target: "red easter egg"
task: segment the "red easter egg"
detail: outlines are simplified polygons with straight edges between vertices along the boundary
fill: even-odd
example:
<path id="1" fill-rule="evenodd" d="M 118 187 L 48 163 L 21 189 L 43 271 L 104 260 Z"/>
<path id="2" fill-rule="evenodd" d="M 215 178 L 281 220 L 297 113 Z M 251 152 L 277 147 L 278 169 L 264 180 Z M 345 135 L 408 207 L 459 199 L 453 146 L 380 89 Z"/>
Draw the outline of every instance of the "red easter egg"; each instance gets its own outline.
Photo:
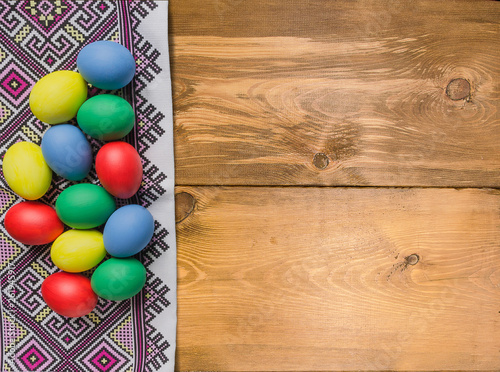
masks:
<path id="1" fill-rule="evenodd" d="M 143 170 L 140 156 L 133 146 L 124 142 L 112 142 L 104 145 L 99 151 L 96 157 L 95 163 L 97 175 L 102 185 L 109 193 L 118 198 L 127 199 L 134 195 L 138 190 L 142 182 Z"/>
<path id="2" fill-rule="evenodd" d="M 42 296 L 47 305 L 54 311 L 60 315 L 68 317 L 78 317 L 86 315 L 94 309 L 97 303 L 98 299 L 97 295 L 92 291 L 90 279 L 80 274 L 62 272 L 58 272 L 51 275 L 44 280 L 41 287 Z"/>
<path id="3" fill-rule="evenodd" d="M 51 206 L 35 201 L 25 201 L 11 207 L 6 214 L 4 223 L 7 231 L 12 238 L 26 245 L 40 245 L 49 243 L 55 240 L 64 230 L 64 226 L 58 217 L 55 210 Z"/>

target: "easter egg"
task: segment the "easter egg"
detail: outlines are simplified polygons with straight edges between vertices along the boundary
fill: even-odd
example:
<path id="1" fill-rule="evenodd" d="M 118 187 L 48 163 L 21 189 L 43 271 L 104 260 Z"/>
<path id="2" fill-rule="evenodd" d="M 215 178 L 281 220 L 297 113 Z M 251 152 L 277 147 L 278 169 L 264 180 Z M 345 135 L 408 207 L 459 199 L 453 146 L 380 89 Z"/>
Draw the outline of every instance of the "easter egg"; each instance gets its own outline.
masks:
<path id="1" fill-rule="evenodd" d="M 86 101 L 81 107 L 77 115 L 77 121 L 83 132 L 96 139 L 107 141 L 120 139 L 125 136 L 133 129 L 135 121 L 135 114 L 130 104 L 124 99 L 118 96 L 106 94 L 102 94 L 93 97 Z"/>
<path id="2" fill-rule="evenodd" d="M 48 165 L 44 159 L 41 148 L 36 144 L 28 142 L 18 142 L 11 146 L 7 151 L 4 157 L 2 167 L 5 179 L 13 191 L 25 199 L 30 200 L 35 200 L 40 198 L 46 193 L 50 186 L 52 178 L 52 172 Z"/>
<path id="3" fill-rule="evenodd" d="M 125 142 L 111 142 L 103 146 L 98 152 L 96 158 L 96 173 L 103 187 L 111 194 L 116 197 L 124 199 L 132 197 L 138 190 L 142 184 L 143 171 L 141 159 L 138 153 L 133 146 Z"/>
<path id="4" fill-rule="evenodd" d="M 35 201 L 24 201 L 13 206 L 6 212 L 4 223 L 7 231 L 12 238 L 26 245 L 40 245 L 47 244 L 55 240 L 64 230 L 64 226 L 58 217 L 55 211 L 51 206 Z"/>
<path id="5" fill-rule="evenodd" d="M 120 208 L 113 213 L 106 223 L 103 234 L 104 244 L 108 253 L 116 257 L 127 257 L 135 254 L 141 251 L 150 241 L 153 235 L 155 224 L 154 219 L 150 212 L 145 208 L 139 205 L 131 204 Z"/>
<path id="6" fill-rule="evenodd" d="M 85 46 L 79 53 L 77 59 L 77 66 L 79 71 L 87 82 L 100 89 L 111 90 L 119 89 L 130 83 L 135 73 L 136 64 L 134 58 L 128 49 L 118 43 L 110 41 L 96 41 Z"/>
<path id="7" fill-rule="evenodd" d="M 80 272 L 88 270 L 96 266 L 105 257 L 106 253 L 104 246 L 102 233 L 96 230 L 69 230 L 60 235 L 53 243 L 51 249 L 51 258 L 54 264 L 59 268 L 67 272 Z"/>
<path id="8" fill-rule="evenodd" d="M 86 315 L 94 309 L 97 303 L 98 299 L 97 295 L 92 291 L 90 280 L 86 277 L 80 274 L 61 272 L 57 272 L 47 277 L 43 282 L 41 288 L 41 293 L 44 300 L 51 309 L 60 315 L 68 317 L 78 317 Z"/>
<path id="9" fill-rule="evenodd" d="M 79 108 L 87 98 L 87 84 L 81 75 L 77 72 L 66 70 L 53 72 L 43 77 L 36 83 L 31 91 L 29 99 L 29 103 L 31 110 L 36 117 L 43 122 L 50 124 L 57 124 L 66 122 L 74 118 Z"/>
<path id="10" fill-rule="evenodd" d="M 60 176 L 73 181 L 79 181 L 87 176 L 92 166 L 92 150 L 90 145 L 82 131 L 70 124 L 62 124 L 51 128 L 43 135 L 41 146 L 42 152 L 45 160 L 53 171 Z"/>
<path id="11" fill-rule="evenodd" d="M 71 186 L 62 191 L 56 201 L 55 205 L 57 214 L 62 221 L 69 226 L 78 229 L 90 229 L 102 225 L 116 209 L 114 198 L 105 190 L 101 187 L 93 184 L 82 183 Z"/>
<path id="12" fill-rule="evenodd" d="M 92 288 L 98 296 L 110 300 L 121 301 L 132 297 L 141 291 L 146 281 L 146 271 L 142 263 L 134 258 L 110 258 L 97 267 L 91 278 L 91 282 Z"/>

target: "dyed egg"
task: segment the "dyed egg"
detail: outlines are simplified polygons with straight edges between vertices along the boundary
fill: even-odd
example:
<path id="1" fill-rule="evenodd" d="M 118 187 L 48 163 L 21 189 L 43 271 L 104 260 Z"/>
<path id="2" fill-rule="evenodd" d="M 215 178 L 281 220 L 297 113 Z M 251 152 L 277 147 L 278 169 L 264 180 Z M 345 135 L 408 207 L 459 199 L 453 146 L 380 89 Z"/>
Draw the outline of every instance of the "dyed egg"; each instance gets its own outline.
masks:
<path id="1" fill-rule="evenodd" d="M 78 317 L 86 315 L 94 309 L 97 303 L 98 299 L 97 295 L 93 292 L 90 281 L 88 278 L 80 274 L 62 272 L 58 272 L 51 275 L 44 280 L 41 287 L 41 293 L 44 300 L 51 309 L 60 315 L 68 317 Z"/>
<path id="2" fill-rule="evenodd" d="M 77 66 L 79 71 L 86 80 L 94 86 L 101 89 L 112 90 L 119 89 L 130 83 L 135 73 L 136 64 L 134 58 L 128 49 L 122 45 L 111 41 L 98 41 L 89 44 L 80 51 L 77 58 Z"/>
<path id="3" fill-rule="evenodd" d="M 92 288 L 98 296 L 110 300 L 121 301 L 132 297 L 141 291 L 146 281 L 146 271 L 141 262 L 133 258 L 110 258 L 99 266 L 92 275 L 91 282 Z"/>
<path id="4" fill-rule="evenodd" d="M 77 114 L 77 120 L 80 127 L 85 133 L 94 138 L 106 141 L 115 140 L 119 139 L 125 136 L 133 129 L 135 121 L 135 114 L 130 104 L 124 99 L 118 96 L 105 94 L 92 97 L 83 104 Z"/>
<path id="5" fill-rule="evenodd" d="M 7 151 L 4 157 L 2 166 L 5 179 L 14 192 L 25 199 L 30 200 L 35 200 L 40 198 L 46 193 L 50 186 L 52 178 L 52 172 L 44 159 L 41 148 L 36 144 L 28 142 L 18 142 L 11 146 Z"/>
<path id="6" fill-rule="evenodd" d="M 97 175 L 103 187 L 111 194 L 116 197 L 124 199 L 131 198 L 138 190 L 142 184 L 143 171 L 141 159 L 134 147 L 127 143 L 123 142 L 112 142 L 103 146 L 99 151 L 96 157 L 96 169 Z"/>
<path id="7" fill-rule="evenodd" d="M 73 71 L 64 70 L 52 72 L 40 79 L 34 86 L 30 94 L 29 103 L 31 110 L 36 117 L 43 122 L 50 124 L 64 123 L 74 118 L 78 110 L 87 97 L 87 84 L 81 75 Z"/>
<path id="8" fill-rule="evenodd" d="M 54 242 L 51 249 L 51 258 L 54 264 L 59 268 L 67 272 L 80 272 L 88 270 L 96 266 L 105 257 L 106 253 L 104 246 L 102 233 L 96 230 L 69 230 L 60 235 Z"/>
<path id="9" fill-rule="evenodd" d="M 91 184 L 82 183 L 71 186 L 65 189 L 58 197 L 55 204 L 57 214 L 62 221 L 69 226 L 78 229 L 90 229 L 102 225 L 116 209 L 114 198 L 105 190 L 99 186 Z"/>
<path id="10" fill-rule="evenodd" d="M 46 204 L 34 201 L 25 201 L 10 207 L 6 214 L 4 223 L 6 230 L 12 238 L 26 245 L 40 245 L 47 244 L 55 240 L 64 230 L 64 226 L 58 217 L 54 209 Z"/>
<path id="11" fill-rule="evenodd" d="M 79 181 L 87 176 L 92 166 L 93 155 L 91 147 L 85 136 L 79 129 L 72 125 L 66 124 L 62 124 L 51 128 L 43 135 L 41 146 L 42 152 L 45 160 L 53 171 L 60 176 L 73 181 Z"/>
<path id="12" fill-rule="evenodd" d="M 106 223 L 103 234 L 104 240 L 104 245 L 108 253 L 116 257 L 127 257 L 137 253 L 147 246 L 153 236 L 155 224 L 154 219 L 150 212 L 145 208 L 139 205 L 132 204 L 120 208 L 113 213 Z"/>

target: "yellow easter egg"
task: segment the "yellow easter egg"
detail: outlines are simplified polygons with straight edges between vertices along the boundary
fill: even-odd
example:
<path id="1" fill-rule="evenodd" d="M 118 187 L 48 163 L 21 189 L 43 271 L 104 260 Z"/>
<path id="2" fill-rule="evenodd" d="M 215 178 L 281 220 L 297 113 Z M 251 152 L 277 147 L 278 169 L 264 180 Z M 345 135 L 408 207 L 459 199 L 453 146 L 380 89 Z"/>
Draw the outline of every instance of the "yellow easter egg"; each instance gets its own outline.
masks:
<path id="1" fill-rule="evenodd" d="M 96 266 L 106 256 L 106 251 L 104 246 L 102 233 L 96 230 L 69 230 L 60 235 L 54 242 L 51 248 L 51 258 L 54 264 L 62 270 L 69 272 L 80 272 L 88 270 Z"/>
<path id="2" fill-rule="evenodd" d="M 49 124 L 57 124 L 66 122 L 75 117 L 78 110 L 87 97 L 87 84 L 81 75 L 77 72 L 66 70 L 61 70 L 50 73 L 39 80 L 34 86 L 30 94 L 29 103 L 32 113 L 40 120 Z"/>
<path id="3" fill-rule="evenodd" d="M 8 184 L 15 193 L 27 200 L 35 200 L 40 198 L 46 193 L 50 186 L 52 178 L 52 172 L 44 159 L 41 148 L 36 144 L 28 142 L 18 142 L 10 147 L 5 154 L 2 165 L 3 173 Z"/>

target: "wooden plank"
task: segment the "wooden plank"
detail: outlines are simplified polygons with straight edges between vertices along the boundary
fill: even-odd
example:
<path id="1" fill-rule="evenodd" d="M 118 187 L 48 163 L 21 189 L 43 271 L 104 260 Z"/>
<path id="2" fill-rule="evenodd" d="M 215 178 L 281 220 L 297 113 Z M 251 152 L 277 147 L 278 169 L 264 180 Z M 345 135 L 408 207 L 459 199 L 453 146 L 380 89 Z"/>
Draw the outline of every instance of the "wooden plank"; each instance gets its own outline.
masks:
<path id="1" fill-rule="evenodd" d="M 225 0 L 171 0 L 171 40 L 175 122 L 176 181 L 183 185 L 308 185 L 500 187 L 500 103 L 498 82 L 500 78 L 500 3 L 495 1 L 375 1 L 272 0 L 260 1 Z"/>
<path id="2" fill-rule="evenodd" d="M 500 370 L 500 190 L 454 189 L 432 189 L 209 187 L 178 187 L 178 291 L 177 370 L 257 371 L 342 370 Z"/>

